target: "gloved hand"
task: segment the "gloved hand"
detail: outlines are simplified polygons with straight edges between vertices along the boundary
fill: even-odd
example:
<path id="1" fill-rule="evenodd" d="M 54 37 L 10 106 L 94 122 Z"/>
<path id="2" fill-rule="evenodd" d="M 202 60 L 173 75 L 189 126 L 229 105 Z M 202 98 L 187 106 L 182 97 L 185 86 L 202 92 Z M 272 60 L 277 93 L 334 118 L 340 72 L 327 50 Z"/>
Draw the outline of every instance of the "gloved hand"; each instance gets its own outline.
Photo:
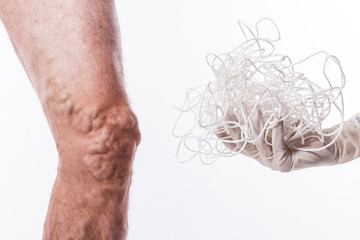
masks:
<path id="1" fill-rule="evenodd" d="M 305 141 L 305 145 L 301 145 L 301 139 L 295 140 L 288 144 L 284 142 L 283 122 L 279 122 L 273 129 L 271 138 L 272 146 L 268 145 L 265 141 L 265 134 L 257 140 L 254 144 L 248 142 L 241 153 L 255 159 L 265 166 L 277 171 L 286 172 L 310 167 L 339 164 L 354 160 L 360 156 L 360 113 L 344 122 L 343 130 L 335 142 L 327 148 L 319 151 L 304 151 L 296 150 L 293 146 L 305 149 L 317 149 L 326 145 L 332 141 L 335 136 L 326 136 L 323 144 L 318 138 L 310 138 Z M 255 138 L 263 128 L 264 124 L 263 114 L 258 108 L 251 117 L 251 121 L 253 125 Z M 221 131 L 217 135 L 220 139 L 239 140 L 241 135 L 241 128 L 226 128 L 226 131 Z M 243 143 L 225 143 L 226 147 L 232 150 L 238 151 L 243 147 Z M 226 120 L 238 122 L 235 115 L 231 112 L 226 114 Z M 337 129 L 338 125 L 323 131 L 330 133 Z"/>

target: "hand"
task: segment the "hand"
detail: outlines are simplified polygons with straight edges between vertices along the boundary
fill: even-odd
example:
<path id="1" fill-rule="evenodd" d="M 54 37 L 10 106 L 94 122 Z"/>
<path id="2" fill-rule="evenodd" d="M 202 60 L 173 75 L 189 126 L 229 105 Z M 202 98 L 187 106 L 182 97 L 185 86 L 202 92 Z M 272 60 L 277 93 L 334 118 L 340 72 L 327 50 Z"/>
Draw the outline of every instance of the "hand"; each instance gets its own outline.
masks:
<path id="1" fill-rule="evenodd" d="M 238 151 L 243 148 L 241 153 L 256 160 L 266 167 L 282 172 L 289 172 L 294 170 L 317 166 L 332 165 L 349 161 L 354 159 L 359 156 L 360 140 L 360 132 L 354 124 L 355 116 L 349 121 L 344 122 L 343 130 L 335 143 L 324 149 L 319 151 L 303 151 L 295 149 L 294 147 L 305 149 L 318 149 L 326 145 L 332 141 L 335 136 L 326 136 L 323 143 L 317 138 L 310 138 L 305 141 L 305 145 L 301 145 L 301 139 L 297 139 L 288 143 L 284 142 L 284 129 L 282 121 L 276 124 L 272 130 L 272 134 L 267 140 L 271 145 L 267 144 L 265 140 L 265 132 L 253 143 L 247 143 L 244 148 L 243 142 L 237 143 L 224 143 L 226 147 L 233 151 Z M 254 131 L 252 135 L 253 140 L 257 137 L 263 128 L 265 123 L 262 112 L 257 108 L 252 116 L 250 120 L 253 126 Z M 241 139 L 241 130 L 238 126 L 237 128 L 223 127 L 223 130 L 216 134 L 220 139 L 233 140 L 237 140 Z M 225 117 L 227 121 L 239 122 L 234 113 L 228 112 Z M 329 133 L 337 129 L 338 125 L 328 129 L 323 131 Z"/>

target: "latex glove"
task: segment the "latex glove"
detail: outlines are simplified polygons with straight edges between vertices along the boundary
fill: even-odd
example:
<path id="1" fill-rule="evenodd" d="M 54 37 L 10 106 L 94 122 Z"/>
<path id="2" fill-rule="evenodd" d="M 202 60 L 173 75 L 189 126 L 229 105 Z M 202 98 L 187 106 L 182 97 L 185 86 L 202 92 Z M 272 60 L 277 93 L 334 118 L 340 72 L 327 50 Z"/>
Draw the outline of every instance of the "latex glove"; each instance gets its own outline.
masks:
<path id="1" fill-rule="evenodd" d="M 271 138 L 272 146 L 268 145 L 265 141 L 265 136 L 259 138 L 255 144 L 248 143 L 241 153 L 255 159 L 265 166 L 269 167 L 274 170 L 285 172 L 311 167 L 329 165 L 341 164 L 352 160 L 360 156 L 360 114 L 357 114 L 344 123 L 343 129 L 340 135 L 337 139 L 334 144 L 323 150 L 313 152 L 296 150 L 284 141 L 283 122 L 279 122 L 273 129 Z M 305 145 L 301 145 L 301 140 L 294 140 L 291 144 L 297 147 L 307 149 L 316 149 L 326 145 L 333 140 L 333 136 L 325 137 L 325 142 L 323 143 L 316 138 L 312 138 L 305 141 Z M 254 136 L 257 136 L 263 127 L 264 123 L 262 112 L 257 108 L 251 119 L 254 129 Z M 241 133 L 240 128 L 228 128 L 217 136 L 217 137 L 235 140 L 240 139 Z M 243 143 L 224 143 L 229 149 L 237 151 L 241 148 Z M 232 121 L 238 121 L 233 113 L 227 113 L 226 119 Z M 324 131 L 326 132 L 332 132 L 337 129 L 338 125 Z"/>

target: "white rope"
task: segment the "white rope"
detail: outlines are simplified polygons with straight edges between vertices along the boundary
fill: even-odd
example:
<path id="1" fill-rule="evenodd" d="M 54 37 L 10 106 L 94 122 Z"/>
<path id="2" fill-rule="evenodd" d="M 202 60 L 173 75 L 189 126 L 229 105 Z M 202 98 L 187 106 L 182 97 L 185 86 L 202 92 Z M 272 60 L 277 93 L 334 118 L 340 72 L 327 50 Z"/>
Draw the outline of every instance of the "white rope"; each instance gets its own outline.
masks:
<path id="1" fill-rule="evenodd" d="M 215 76 L 214 80 L 204 86 L 196 88 L 189 88 L 186 92 L 185 101 L 182 107 L 177 108 L 181 113 L 174 127 L 173 136 L 180 138 L 180 142 L 177 154 L 180 162 L 189 160 L 197 156 L 206 164 L 212 163 L 217 157 L 228 156 L 233 156 L 241 153 L 247 143 L 253 143 L 260 137 L 265 137 L 267 144 L 272 145 L 267 140 L 272 128 L 280 121 L 284 121 L 284 137 L 287 144 L 296 139 L 300 139 L 303 145 L 308 138 L 315 137 L 324 142 L 324 136 L 333 136 L 333 141 L 320 148 L 314 149 L 305 149 L 293 146 L 296 149 L 306 151 L 316 151 L 324 149 L 334 143 L 342 130 L 344 118 L 344 106 L 342 90 L 345 85 L 345 76 L 339 61 L 336 57 L 323 51 L 318 52 L 296 63 L 292 63 L 290 57 L 276 53 L 274 43 L 281 38 L 278 27 L 272 19 L 264 18 L 257 22 L 253 31 L 245 24 L 239 21 L 239 25 L 246 40 L 233 50 L 222 54 L 209 54 L 206 59 Z M 325 56 L 324 65 L 322 70 L 327 88 L 322 88 L 314 82 L 321 79 L 308 79 L 304 73 L 296 71 L 296 67 L 314 56 Z M 253 128 L 250 120 L 257 106 L 264 115 L 264 127 L 256 138 L 252 137 Z M 337 129 L 329 133 L 323 132 L 323 122 L 333 110 L 338 111 L 341 121 Z M 333 86 L 327 74 L 327 66 L 330 61 L 336 64 L 340 73 L 340 86 Z M 196 123 L 187 133 L 178 134 L 179 121 L 183 118 L 184 114 L 191 114 Z M 260 36 L 259 26 L 267 21 L 274 26 L 277 36 L 272 39 Z M 225 128 L 241 128 L 241 139 L 220 138 L 215 135 L 223 133 Z M 244 143 L 242 149 L 230 150 L 223 144 L 240 143 Z M 183 159 L 179 158 L 182 147 L 193 153 L 189 158 Z M 237 121 L 227 121 L 224 116 L 231 111 L 236 117 Z M 309 136 L 309 132 L 314 134 Z"/>

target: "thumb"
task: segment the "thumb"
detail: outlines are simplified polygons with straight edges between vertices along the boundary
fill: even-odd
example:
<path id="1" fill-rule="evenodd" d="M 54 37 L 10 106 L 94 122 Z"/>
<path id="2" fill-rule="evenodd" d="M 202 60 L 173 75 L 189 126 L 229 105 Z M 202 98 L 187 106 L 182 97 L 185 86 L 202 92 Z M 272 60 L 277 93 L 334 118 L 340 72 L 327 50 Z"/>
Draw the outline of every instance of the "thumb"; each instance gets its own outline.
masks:
<path id="1" fill-rule="evenodd" d="M 277 123 L 273 129 L 272 134 L 272 145 L 274 157 L 272 164 L 272 168 L 279 171 L 284 172 L 288 172 L 292 170 L 294 166 L 292 157 L 292 153 L 290 149 L 286 146 L 284 139 L 284 125 L 283 121 L 281 121 Z"/>

